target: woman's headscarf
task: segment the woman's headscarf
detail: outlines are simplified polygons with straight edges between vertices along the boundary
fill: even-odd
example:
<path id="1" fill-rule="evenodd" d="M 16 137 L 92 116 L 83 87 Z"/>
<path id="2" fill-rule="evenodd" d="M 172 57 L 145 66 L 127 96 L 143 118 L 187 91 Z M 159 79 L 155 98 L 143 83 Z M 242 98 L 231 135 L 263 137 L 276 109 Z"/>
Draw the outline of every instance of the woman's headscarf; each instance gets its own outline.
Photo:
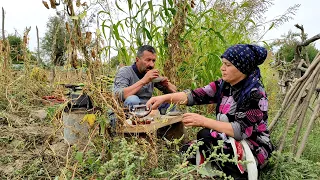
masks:
<path id="1" fill-rule="evenodd" d="M 221 57 L 226 59 L 232 63 L 236 68 L 244 74 L 248 75 L 248 76 L 254 72 L 258 66 L 262 64 L 265 60 L 267 56 L 267 50 L 264 48 L 256 45 L 244 44 L 238 44 L 228 48 L 223 54 Z"/>
<path id="2" fill-rule="evenodd" d="M 239 96 L 238 104 L 242 103 L 244 98 L 250 95 L 251 89 L 256 88 L 260 86 L 262 86 L 260 70 L 258 66 L 262 64 L 265 60 L 267 56 L 267 50 L 264 48 L 256 45 L 246 44 L 238 44 L 228 48 L 223 54 L 221 57 L 226 59 L 232 63 L 240 72 L 247 75 L 246 82 L 241 91 L 240 98 Z"/>

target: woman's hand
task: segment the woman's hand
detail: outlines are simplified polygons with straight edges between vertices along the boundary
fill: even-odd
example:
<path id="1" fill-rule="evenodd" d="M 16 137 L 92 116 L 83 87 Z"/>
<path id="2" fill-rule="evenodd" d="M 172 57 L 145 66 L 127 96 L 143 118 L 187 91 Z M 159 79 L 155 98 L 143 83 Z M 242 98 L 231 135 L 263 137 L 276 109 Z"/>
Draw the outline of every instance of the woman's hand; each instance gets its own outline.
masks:
<path id="1" fill-rule="evenodd" d="M 194 113 L 185 113 L 184 115 L 183 113 L 182 123 L 183 121 L 184 125 L 188 127 L 189 126 L 202 127 L 210 129 L 227 134 L 229 136 L 234 137 L 234 131 L 232 126 L 231 123 L 227 122 L 223 122 L 214 120 L 198 114 Z"/>
<path id="2" fill-rule="evenodd" d="M 191 126 L 200 127 L 204 127 L 205 121 L 206 121 L 209 119 L 204 116 L 194 113 L 186 113 L 184 114 L 183 115 L 182 122 L 183 122 L 185 126 Z"/>
<path id="3" fill-rule="evenodd" d="M 158 108 L 161 104 L 165 102 L 166 98 L 165 100 L 165 95 L 161 95 L 163 96 L 158 96 L 152 97 L 147 101 L 146 106 L 149 107 L 152 105 L 152 110 L 154 110 Z"/>

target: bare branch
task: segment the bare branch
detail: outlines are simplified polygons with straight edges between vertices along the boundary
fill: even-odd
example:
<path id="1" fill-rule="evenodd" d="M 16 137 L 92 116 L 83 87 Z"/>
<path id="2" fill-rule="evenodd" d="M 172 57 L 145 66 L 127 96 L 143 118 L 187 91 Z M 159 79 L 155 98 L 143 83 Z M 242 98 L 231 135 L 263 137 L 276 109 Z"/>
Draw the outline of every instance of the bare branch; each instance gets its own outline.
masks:
<path id="1" fill-rule="evenodd" d="M 314 36 L 309 39 L 308 39 L 303 42 L 298 44 L 298 46 L 307 46 L 311 43 L 319 39 L 320 39 L 320 34 L 318 34 Z"/>
<path id="2" fill-rule="evenodd" d="M 300 26 L 299 24 L 295 24 L 295 28 L 296 27 L 302 31 L 304 32 L 304 30 L 303 25 Z"/>

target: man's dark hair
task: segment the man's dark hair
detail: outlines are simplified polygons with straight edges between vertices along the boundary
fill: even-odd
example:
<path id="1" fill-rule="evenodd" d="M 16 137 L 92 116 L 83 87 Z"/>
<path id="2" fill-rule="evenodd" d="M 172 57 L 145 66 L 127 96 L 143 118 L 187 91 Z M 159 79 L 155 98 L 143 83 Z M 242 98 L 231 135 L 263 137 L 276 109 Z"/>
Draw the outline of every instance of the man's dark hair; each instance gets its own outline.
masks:
<path id="1" fill-rule="evenodd" d="M 139 57 L 140 58 L 143 54 L 144 51 L 148 51 L 152 53 L 152 54 L 156 54 L 156 52 L 154 48 L 155 47 L 153 47 L 149 45 L 144 45 L 140 47 L 139 48 L 137 52 L 137 57 Z"/>

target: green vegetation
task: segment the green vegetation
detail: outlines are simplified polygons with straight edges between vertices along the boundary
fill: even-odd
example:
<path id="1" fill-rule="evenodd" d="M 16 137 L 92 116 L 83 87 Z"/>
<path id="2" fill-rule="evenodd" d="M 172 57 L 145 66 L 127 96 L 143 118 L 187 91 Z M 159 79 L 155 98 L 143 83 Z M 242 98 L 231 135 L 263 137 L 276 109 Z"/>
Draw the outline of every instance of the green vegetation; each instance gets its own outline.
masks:
<path id="1" fill-rule="evenodd" d="M 47 32 L 46 32 L 44 37 L 41 42 L 42 42 L 42 51 L 43 55 L 45 55 L 49 56 L 48 59 L 52 59 L 53 61 L 52 63 L 56 66 L 61 66 L 65 64 L 66 59 L 66 55 L 67 46 L 69 42 L 69 38 L 67 36 L 66 22 L 63 17 L 57 16 L 53 16 L 55 17 L 50 17 L 47 23 Z"/>
<path id="2" fill-rule="evenodd" d="M 282 37 L 283 39 L 282 40 L 278 40 L 272 43 L 274 46 L 278 46 L 280 47 L 276 54 L 276 57 L 280 58 L 280 60 L 288 62 L 290 62 L 294 59 L 295 49 L 296 45 L 300 42 L 301 42 L 301 35 L 297 33 L 293 33 L 292 31 L 289 31 L 287 35 L 283 35 Z M 308 46 L 302 51 L 303 58 L 306 60 L 307 59 L 306 54 L 308 55 L 308 59 L 312 62 L 316 56 L 319 51 L 320 50 L 316 49 L 315 44 L 312 44 Z"/>

